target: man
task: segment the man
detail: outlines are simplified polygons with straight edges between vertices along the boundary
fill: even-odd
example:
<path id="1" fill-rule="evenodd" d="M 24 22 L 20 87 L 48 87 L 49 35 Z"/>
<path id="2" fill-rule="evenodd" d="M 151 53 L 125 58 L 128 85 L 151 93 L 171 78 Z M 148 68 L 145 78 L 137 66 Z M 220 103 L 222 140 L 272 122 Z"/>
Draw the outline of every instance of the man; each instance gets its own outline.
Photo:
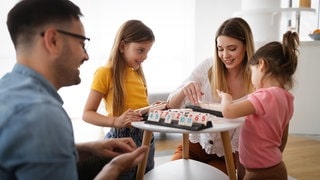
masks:
<path id="1" fill-rule="evenodd" d="M 17 62 L 13 68 L 12 72 L 6 74 L 0 81 L 0 180 L 17 179 L 29 180 L 42 179 L 67 180 L 78 179 L 76 162 L 83 161 L 93 156 L 113 158 L 97 175 L 96 179 L 115 179 L 123 172 L 137 165 L 143 158 L 147 150 L 145 146 L 137 148 L 131 138 L 104 140 L 79 144 L 75 145 L 71 121 L 62 106 L 63 102 L 57 91 L 61 87 L 80 84 L 79 71 L 80 65 L 89 58 L 85 48 L 86 42 L 90 39 L 85 37 L 84 27 L 80 20 L 82 14 L 79 8 L 68 0 L 22 0 L 13 7 L 8 14 L 7 23 L 8 29 L 16 51 Z"/>

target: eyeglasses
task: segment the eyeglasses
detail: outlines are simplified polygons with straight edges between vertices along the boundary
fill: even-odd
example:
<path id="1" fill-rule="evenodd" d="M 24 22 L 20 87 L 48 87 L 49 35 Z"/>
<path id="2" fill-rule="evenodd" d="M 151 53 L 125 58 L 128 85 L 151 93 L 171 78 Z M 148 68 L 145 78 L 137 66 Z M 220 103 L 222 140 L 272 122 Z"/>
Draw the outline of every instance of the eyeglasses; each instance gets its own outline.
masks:
<path id="1" fill-rule="evenodd" d="M 86 53 L 87 51 L 87 49 L 89 45 L 90 38 L 88 38 L 84 36 L 77 34 L 73 33 L 58 29 L 56 29 L 56 31 L 65 35 L 66 35 L 76 38 L 83 40 L 83 48 Z M 39 35 L 44 36 L 44 32 L 43 32 Z"/>
<path id="2" fill-rule="evenodd" d="M 90 38 L 88 38 L 84 36 L 77 34 L 73 33 L 58 29 L 56 29 L 57 31 L 58 32 L 63 34 L 66 35 L 77 38 L 83 40 L 83 48 L 86 53 L 89 44 Z"/>

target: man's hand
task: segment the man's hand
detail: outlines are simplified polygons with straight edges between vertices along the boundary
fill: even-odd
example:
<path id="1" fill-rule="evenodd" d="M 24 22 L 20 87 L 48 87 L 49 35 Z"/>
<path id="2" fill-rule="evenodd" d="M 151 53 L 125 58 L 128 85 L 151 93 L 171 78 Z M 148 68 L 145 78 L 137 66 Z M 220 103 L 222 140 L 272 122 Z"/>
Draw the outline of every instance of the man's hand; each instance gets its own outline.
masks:
<path id="1" fill-rule="evenodd" d="M 145 146 L 141 146 L 132 152 L 123 154 L 118 156 L 111 160 L 112 161 L 104 166 L 104 167 L 96 177 L 95 180 L 105 179 L 112 180 L 116 180 L 119 176 L 120 174 L 129 170 L 132 168 L 136 167 L 143 159 L 149 147 Z"/>
<path id="2" fill-rule="evenodd" d="M 135 150 L 137 148 L 135 142 L 131 139 L 133 138 L 117 138 L 115 139 L 106 139 L 95 141 L 83 143 L 79 143 L 77 144 L 77 148 L 80 158 L 80 160 L 83 160 L 92 155 L 93 155 L 104 158 L 112 158 L 120 154 L 131 152 Z"/>
<path id="3" fill-rule="evenodd" d="M 92 150 L 92 154 L 102 157 L 108 157 L 108 158 L 117 156 L 117 155 L 134 151 L 137 147 L 135 143 L 132 139 L 133 138 L 118 138 L 114 139 L 108 139 L 97 141 L 93 144 Z"/>

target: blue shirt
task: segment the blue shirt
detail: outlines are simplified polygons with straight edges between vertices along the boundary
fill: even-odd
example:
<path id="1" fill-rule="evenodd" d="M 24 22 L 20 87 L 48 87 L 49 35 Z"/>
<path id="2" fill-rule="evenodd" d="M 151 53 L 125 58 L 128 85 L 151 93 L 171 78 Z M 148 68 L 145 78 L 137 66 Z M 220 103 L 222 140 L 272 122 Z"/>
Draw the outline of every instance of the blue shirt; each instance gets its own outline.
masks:
<path id="1" fill-rule="evenodd" d="M 78 179 L 76 166 L 77 156 L 71 120 L 62 106 L 63 102 L 56 89 L 42 76 L 33 70 L 20 64 L 16 64 L 11 72 L 4 75 L 0 81 L 0 180 L 12 179 L 33 180 L 72 180 Z"/>

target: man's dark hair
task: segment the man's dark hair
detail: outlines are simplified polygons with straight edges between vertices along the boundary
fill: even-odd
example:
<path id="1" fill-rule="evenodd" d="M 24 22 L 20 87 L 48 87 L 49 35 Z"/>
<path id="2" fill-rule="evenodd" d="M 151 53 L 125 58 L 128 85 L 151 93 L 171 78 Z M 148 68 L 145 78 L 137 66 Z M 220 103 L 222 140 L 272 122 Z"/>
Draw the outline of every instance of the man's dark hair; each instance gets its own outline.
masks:
<path id="1" fill-rule="evenodd" d="M 22 0 L 13 7 L 8 14 L 7 19 L 7 26 L 12 40 L 15 47 L 16 47 L 18 40 L 22 42 L 29 42 L 32 37 L 39 32 L 44 25 L 56 23 L 61 24 L 65 23 L 66 24 L 70 22 L 74 19 L 78 20 L 82 14 L 78 6 L 68 0 Z"/>

